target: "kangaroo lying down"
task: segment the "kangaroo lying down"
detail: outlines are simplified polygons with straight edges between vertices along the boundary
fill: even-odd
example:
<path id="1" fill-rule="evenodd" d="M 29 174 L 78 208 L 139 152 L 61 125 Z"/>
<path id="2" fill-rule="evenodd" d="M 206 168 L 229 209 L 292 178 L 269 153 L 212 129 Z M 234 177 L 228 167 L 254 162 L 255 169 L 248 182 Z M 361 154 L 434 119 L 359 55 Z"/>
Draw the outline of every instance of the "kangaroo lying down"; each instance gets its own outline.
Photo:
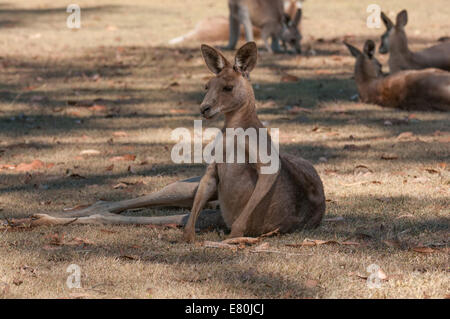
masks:
<path id="1" fill-rule="evenodd" d="M 407 10 L 403 10 L 397 14 L 395 25 L 382 11 L 381 17 L 386 27 L 386 31 L 381 37 L 381 44 L 379 48 L 379 53 L 384 54 L 389 52 L 389 62 L 390 72 L 393 73 L 403 70 L 433 68 L 438 68 L 443 70 L 450 71 L 450 42 L 445 42 L 425 49 L 420 51 L 414 52 L 409 49 L 408 40 L 405 29 L 408 19 Z"/>
<path id="2" fill-rule="evenodd" d="M 442 70 L 432 68 L 420 70 L 410 70 L 402 71 L 386 76 L 381 73 L 381 65 L 374 56 L 375 46 L 373 40 L 366 40 L 364 47 L 363 52 L 348 43 L 345 43 L 352 55 L 356 57 L 355 70 L 355 79 L 362 102 L 377 104 L 383 106 L 397 108 L 406 110 L 441 111 L 450 111 L 450 73 Z"/>
<path id="3" fill-rule="evenodd" d="M 280 154 L 276 172 L 264 173 L 264 168 L 268 166 L 262 162 L 259 155 L 259 149 L 252 149 L 252 145 L 258 148 L 260 144 L 251 144 L 244 138 L 245 163 L 230 162 L 209 164 L 203 176 L 171 184 L 159 191 L 136 199 L 107 203 L 101 202 L 80 211 L 68 212 L 54 216 L 39 214 L 33 224 L 100 223 L 120 224 L 141 223 L 147 224 L 176 223 L 181 225 L 186 222 L 187 215 L 160 217 L 147 217 L 121 216 L 116 214 L 128 209 L 155 206 L 169 206 L 192 207 L 184 232 L 184 240 L 193 241 L 195 237 L 195 226 L 200 213 L 208 203 L 218 200 L 222 217 L 227 227 L 231 229 L 230 237 L 237 237 L 245 235 L 256 236 L 278 229 L 281 233 L 290 232 L 300 229 L 318 227 L 325 212 L 325 200 L 322 182 L 314 167 L 307 161 L 301 158 L 286 154 Z M 253 128 L 257 131 L 264 128 L 256 113 L 254 92 L 248 76 L 256 64 L 257 58 L 257 50 L 255 42 L 249 42 L 239 49 L 232 65 L 217 49 L 202 44 L 202 53 L 208 68 L 216 75 L 207 83 L 207 92 L 200 108 L 203 117 L 207 119 L 223 114 L 225 118 L 223 132 L 225 144 L 227 128 L 239 128 L 246 129 Z M 218 223 L 217 215 L 210 214 L 209 222 Z M 255 163 L 249 161 L 250 153 L 257 154 Z M 272 148 L 270 152 L 279 152 L 276 148 Z"/>

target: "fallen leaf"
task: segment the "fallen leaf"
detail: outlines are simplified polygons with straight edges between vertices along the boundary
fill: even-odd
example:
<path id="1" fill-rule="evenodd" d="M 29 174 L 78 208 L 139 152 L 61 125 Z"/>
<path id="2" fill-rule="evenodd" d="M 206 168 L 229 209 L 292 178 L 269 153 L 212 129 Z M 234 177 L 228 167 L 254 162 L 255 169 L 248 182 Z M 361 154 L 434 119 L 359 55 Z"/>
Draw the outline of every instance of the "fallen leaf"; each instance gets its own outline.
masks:
<path id="1" fill-rule="evenodd" d="M 427 254 L 435 252 L 435 250 L 429 247 L 417 246 L 418 247 L 413 247 L 412 249 L 413 251 L 425 254 Z"/>
<path id="2" fill-rule="evenodd" d="M 413 132 L 411 132 L 407 131 L 409 132 L 404 132 L 398 135 L 397 138 L 398 140 L 411 138 L 412 137 L 414 136 Z"/>
<path id="3" fill-rule="evenodd" d="M 260 238 L 246 237 L 236 237 L 238 238 L 233 238 L 227 239 L 222 241 L 222 243 L 235 245 L 238 244 L 245 244 L 252 245 L 258 243 L 260 240 Z"/>
<path id="4" fill-rule="evenodd" d="M 401 215 L 395 218 L 395 219 L 406 218 L 412 218 L 415 216 L 411 214 L 404 214 L 402 215 Z"/>
<path id="5" fill-rule="evenodd" d="M 398 159 L 398 156 L 394 154 L 391 154 L 385 153 L 381 155 L 381 159 L 386 160 L 394 160 Z"/>
<path id="6" fill-rule="evenodd" d="M 35 160 L 30 163 L 22 163 L 16 166 L 16 171 L 26 171 L 37 170 L 45 167 L 45 165 L 42 161 L 38 160 Z"/>
<path id="7" fill-rule="evenodd" d="M 170 113 L 175 114 L 186 114 L 191 112 L 189 110 L 181 109 L 170 109 Z"/>
<path id="8" fill-rule="evenodd" d="M 376 273 L 376 276 L 381 280 L 385 281 L 388 280 L 388 277 L 384 271 L 383 271 L 380 267 Z M 348 275 L 354 275 L 359 278 L 365 280 L 367 280 L 369 275 L 363 275 L 356 273 L 351 273 Z"/>
<path id="9" fill-rule="evenodd" d="M 54 233 L 55 234 L 50 234 L 45 237 L 45 238 L 50 239 L 50 245 L 54 245 L 58 246 L 63 245 L 64 241 L 64 234 Z"/>
<path id="10" fill-rule="evenodd" d="M 72 244 L 79 245 L 91 245 L 95 244 L 87 239 L 82 238 L 78 237 L 75 237 L 70 241 L 64 244 L 69 245 L 74 245 Z"/>
<path id="11" fill-rule="evenodd" d="M 450 143 L 450 135 L 446 136 L 440 136 L 436 139 L 438 142 L 445 143 Z"/>
<path id="12" fill-rule="evenodd" d="M 122 189 L 127 188 L 129 184 L 122 182 L 119 183 L 113 186 L 114 189 Z"/>
<path id="13" fill-rule="evenodd" d="M 23 282 L 24 281 L 18 278 L 16 278 L 13 280 L 13 284 L 17 286 L 20 286 Z"/>
<path id="14" fill-rule="evenodd" d="M 95 104 L 96 105 L 91 106 L 88 108 L 90 111 L 99 112 L 103 112 L 107 110 L 107 107 L 103 105 L 99 105 Z"/>
<path id="15" fill-rule="evenodd" d="M 377 272 L 377 277 L 381 280 L 387 280 L 388 278 L 388 277 L 384 271 L 380 268 L 379 269 Z"/>
<path id="16" fill-rule="evenodd" d="M 13 170 L 17 167 L 15 165 L 5 164 L 1 164 L 0 167 L 0 169 L 8 169 Z"/>
<path id="17" fill-rule="evenodd" d="M 126 155 L 118 156 L 117 156 L 110 158 L 110 161 L 134 161 L 136 157 L 136 155 L 128 154 L 124 154 Z"/>
<path id="18" fill-rule="evenodd" d="M 70 298 L 75 299 L 92 298 L 92 295 L 85 293 L 71 293 L 69 294 Z"/>
<path id="19" fill-rule="evenodd" d="M 269 249 L 270 246 L 269 243 L 265 242 L 260 244 L 254 248 L 254 251 L 257 252 L 263 251 Z"/>
<path id="20" fill-rule="evenodd" d="M 305 238 L 303 242 L 299 244 L 298 243 L 292 244 L 286 244 L 286 246 L 290 247 L 294 247 L 313 246 L 317 246 L 329 244 L 340 244 L 339 242 L 332 240 L 316 240 Z"/>
<path id="21" fill-rule="evenodd" d="M 342 242 L 339 243 L 343 245 L 357 246 L 361 245 L 360 243 L 351 241 L 344 241 Z"/>
<path id="22" fill-rule="evenodd" d="M 270 232 L 264 234 L 259 237 L 261 238 L 265 238 L 275 236 L 279 234 L 279 228 L 276 229 Z"/>
<path id="23" fill-rule="evenodd" d="M 128 135 L 129 134 L 124 131 L 117 131 L 112 134 L 116 137 L 127 137 Z"/>
<path id="24" fill-rule="evenodd" d="M 425 168 L 424 170 L 431 174 L 437 174 L 440 172 L 436 170 L 431 168 Z"/>
<path id="25" fill-rule="evenodd" d="M 167 86 L 169 87 L 173 87 L 180 86 L 179 82 L 175 81 L 173 82 L 172 82 Z"/>
<path id="26" fill-rule="evenodd" d="M 298 82 L 299 80 L 299 78 L 293 75 L 292 75 L 285 73 L 281 78 L 281 82 L 287 83 L 288 82 Z"/>
<path id="27" fill-rule="evenodd" d="M 118 259 L 127 260 L 135 260 L 139 259 L 135 257 L 130 255 L 122 255 L 118 257 Z"/>
<path id="28" fill-rule="evenodd" d="M 82 150 L 80 153 L 80 155 L 96 155 L 100 154 L 100 151 L 93 149 L 89 149 L 85 150 Z"/>
<path id="29" fill-rule="evenodd" d="M 365 165 L 356 165 L 354 169 L 353 170 L 353 174 L 356 174 L 373 173 L 373 172 L 370 168 Z"/>

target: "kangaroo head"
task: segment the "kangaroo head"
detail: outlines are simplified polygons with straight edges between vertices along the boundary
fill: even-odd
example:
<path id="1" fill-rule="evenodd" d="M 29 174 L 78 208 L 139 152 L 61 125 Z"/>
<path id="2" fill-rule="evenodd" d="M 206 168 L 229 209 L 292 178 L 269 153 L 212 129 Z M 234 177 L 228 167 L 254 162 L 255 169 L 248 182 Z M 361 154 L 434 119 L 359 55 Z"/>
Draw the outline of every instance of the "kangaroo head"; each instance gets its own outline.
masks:
<path id="1" fill-rule="evenodd" d="M 371 40 L 367 40 L 364 45 L 363 52 L 351 45 L 345 42 L 344 43 L 347 47 L 352 55 L 356 58 L 355 69 L 355 79 L 358 84 L 369 79 L 376 78 L 383 75 L 382 70 L 382 66 L 380 62 L 374 57 L 375 47 L 375 43 Z"/>
<path id="2" fill-rule="evenodd" d="M 381 12 L 381 18 L 386 28 L 386 30 L 381 36 L 381 43 L 379 49 L 379 53 L 384 54 L 388 53 L 389 49 L 389 36 L 394 26 L 394 24 L 384 12 Z"/>
<path id="3" fill-rule="evenodd" d="M 384 54 L 388 53 L 390 47 L 397 46 L 402 46 L 406 45 L 406 34 L 404 28 L 407 23 L 408 17 L 406 10 L 403 10 L 397 14 L 396 21 L 395 25 L 387 16 L 383 11 L 381 15 L 382 20 L 386 27 L 386 31 L 382 34 L 381 39 L 381 44 L 379 48 L 379 53 Z"/>
<path id="4" fill-rule="evenodd" d="M 201 47 L 201 51 L 207 66 L 216 76 L 209 80 L 205 87 L 207 92 L 201 105 L 200 110 L 204 118 L 208 119 L 212 118 L 221 113 L 223 114 L 234 111 L 248 104 L 248 102 L 254 101 L 254 96 L 253 89 L 249 81 L 249 74 L 255 66 L 257 61 L 257 48 L 255 42 L 248 42 L 237 51 L 233 65 L 227 60 L 219 50 L 204 44 Z"/>
<path id="5" fill-rule="evenodd" d="M 298 53 L 301 53 L 301 45 L 300 43 L 302 38 L 301 34 L 299 30 L 299 24 L 301 20 L 302 14 L 302 10 L 300 7 L 296 12 L 295 16 L 292 21 L 288 15 L 284 16 L 282 32 L 281 33 L 281 40 L 288 44 L 291 47 Z"/>

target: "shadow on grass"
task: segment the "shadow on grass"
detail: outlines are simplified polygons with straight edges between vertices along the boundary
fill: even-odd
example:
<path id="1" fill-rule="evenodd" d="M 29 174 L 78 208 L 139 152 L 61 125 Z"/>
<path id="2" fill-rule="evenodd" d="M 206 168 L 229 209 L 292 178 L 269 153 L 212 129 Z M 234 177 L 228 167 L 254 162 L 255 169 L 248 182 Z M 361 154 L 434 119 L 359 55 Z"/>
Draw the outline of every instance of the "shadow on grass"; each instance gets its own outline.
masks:
<path id="1" fill-rule="evenodd" d="M 364 195 L 351 198 L 339 198 L 332 210 L 338 212 L 344 219 L 338 223 L 323 222 L 317 229 L 301 231 L 293 234 L 268 239 L 272 251 L 277 251 L 277 260 L 285 259 L 303 261 L 317 249 L 322 251 L 339 252 L 342 256 L 365 252 L 369 254 L 394 254 L 409 249 L 405 247 L 392 248 L 386 245 L 382 241 L 406 233 L 410 242 L 417 244 L 414 238 L 425 239 L 422 235 L 426 233 L 427 238 L 440 238 L 444 240 L 450 227 L 450 219 L 445 217 L 427 217 L 419 214 L 410 218 L 398 218 L 409 207 L 415 207 L 416 211 L 425 211 L 437 203 L 434 201 L 406 196 L 397 196 L 386 198 L 379 198 Z M 281 271 L 274 273 L 258 269 L 257 264 L 273 257 L 272 253 L 262 253 L 252 254 L 248 252 L 249 248 L 238 253 L 220 249 L 211 249 L 195 246 L 187 246 L 181 242 L 181 232 L 172 233 L 153 241 L 148 242 L 142 246 L 130 248 L 129 238 L 121 242 L 120 238 L 111 243 L 88 246 L 89 256 L 82 255 L 86 258 L 98 257 L 119 259 L 125 253 L 135 257 L 122 258 L 122 263 L 134 263 L 136 259 L 141 263 L 150 265 L 154 264 L 174 266 L 171 272 L 172 279 L 186 284 L 209 285 L 216 283 L 237 293 L 242 292 L 250 293 L 259 298 L 268 298 L 287 297 L 286 293 L 290 293 L 289 298 L 302 297 L 312 297 L 321 291 L 320 287 L 308 288 L 283 276 Z M 13 249 L 38 252 L 41 258 L 57 263 L 72 263 L 78 254 L 74 251 L 82 252 L 84 248 L 75 246 L 63 246 L 60 250 L 48 251 L 17 242 Z M 304 238 L 344 241 L 349 240 L 359 242 L 358 246 L 330 245 L 332 246 L 288 248 L 285 244 L 299 244 Z M 86 227 L 86 226 L 55 226 L 50 232 L 64 233 L 67 227 Z M 212 270 L 207 273 L 197 273 L 190 270 L 207 265 Z M 432 264 L 426 270 L 446 271 L 445 265 Z M 449 198 L 441 198 L 438 202 L 444 206 Z M 147 236 L 156 236 L 149 228 Z M 394 206 L 396 213 L 391 213 L 390 205 Z M 122 226 L 132 232 L 134 227 Z M 136 240 L 143 236 L 142 232 L 136 235 Z M 189 266 L 189 271 L 182 271 Z"/>

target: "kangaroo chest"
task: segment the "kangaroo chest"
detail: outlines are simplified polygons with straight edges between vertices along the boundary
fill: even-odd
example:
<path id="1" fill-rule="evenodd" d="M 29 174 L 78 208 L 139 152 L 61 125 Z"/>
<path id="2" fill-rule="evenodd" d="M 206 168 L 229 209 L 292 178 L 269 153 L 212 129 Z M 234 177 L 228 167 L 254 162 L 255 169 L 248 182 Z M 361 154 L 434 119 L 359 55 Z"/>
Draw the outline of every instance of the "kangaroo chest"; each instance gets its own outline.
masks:
<path id="1" fill-rule="evenodd" d="M 218 196 L 223 217 L 228 227 L 231 227 L 232 223 L 239 215 L 249 200 L 255 188 L 258 176 L 255 169 L 250 164 L 226 163 L 217 164 L 217 171 L 219 179 L 218 184 Z"/>

